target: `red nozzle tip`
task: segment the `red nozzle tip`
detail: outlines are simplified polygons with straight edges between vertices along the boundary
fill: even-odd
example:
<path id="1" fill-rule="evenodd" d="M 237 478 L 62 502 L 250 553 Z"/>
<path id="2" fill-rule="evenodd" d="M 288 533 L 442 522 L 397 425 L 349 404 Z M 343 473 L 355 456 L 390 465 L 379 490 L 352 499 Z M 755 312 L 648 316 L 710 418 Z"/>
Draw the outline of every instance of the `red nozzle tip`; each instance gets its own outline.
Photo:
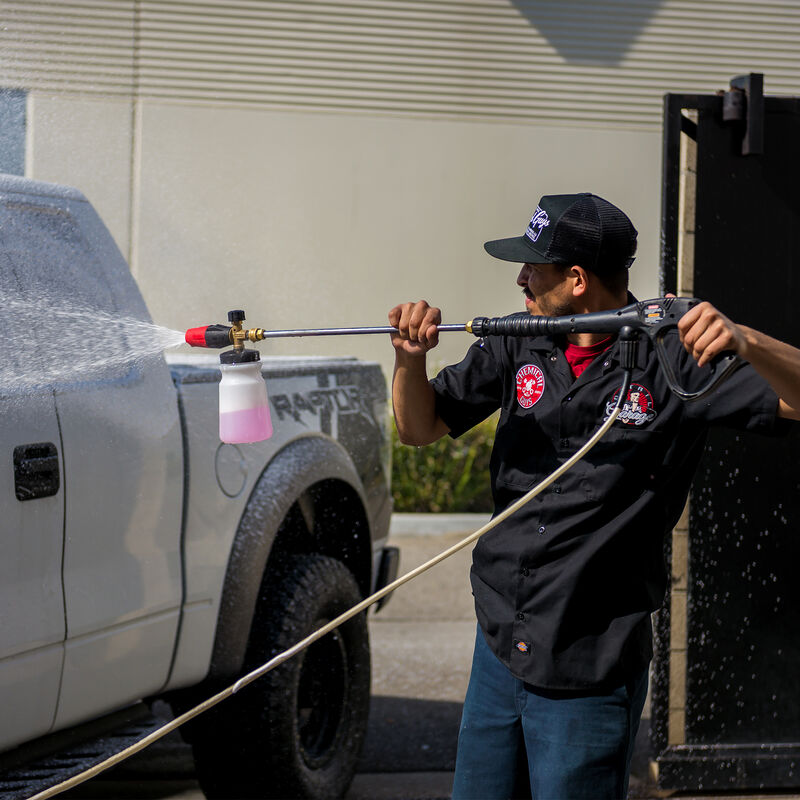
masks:
<path id="1" fill-rule="evenodd" d="M 185 340 L 191 347 L 207 347 L 205 335 L 209 326 L 203 326 L 189 329 L 186 331 Z"/>

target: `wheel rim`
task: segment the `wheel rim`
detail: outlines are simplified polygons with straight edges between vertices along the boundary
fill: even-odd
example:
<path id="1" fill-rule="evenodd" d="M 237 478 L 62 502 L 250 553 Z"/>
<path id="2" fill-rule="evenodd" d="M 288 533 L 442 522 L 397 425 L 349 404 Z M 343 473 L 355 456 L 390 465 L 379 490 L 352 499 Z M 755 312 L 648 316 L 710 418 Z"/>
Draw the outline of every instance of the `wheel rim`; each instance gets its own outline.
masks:
<path id="1" fill-rule="evenodd" d="M 323 765 L 335 754 L 337 741 L 340 735 L 347 698 L 347 655 L 343 639 L 339 631 L 334 631 L 311 646 L 305 653 L 300 670 L 297 698 L 297 716 L 299 744 L 304 761 L 312 768 L 318 768 Z M 327 620 L 315 623 L 315 628 L 321 627 Z"/>

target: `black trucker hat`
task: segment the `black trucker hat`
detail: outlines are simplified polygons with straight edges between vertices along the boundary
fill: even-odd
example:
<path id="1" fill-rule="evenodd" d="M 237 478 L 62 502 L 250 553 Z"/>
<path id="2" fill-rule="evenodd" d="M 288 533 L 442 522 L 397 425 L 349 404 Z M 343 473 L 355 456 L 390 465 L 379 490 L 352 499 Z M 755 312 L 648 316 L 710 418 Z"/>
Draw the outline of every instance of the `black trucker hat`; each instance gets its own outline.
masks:
<path id="1" fill-rule="evenodd" d="M 487 241 L 483 247 L 491 255 L 499 259 L 514 262 L 576 264 L 599 275 L 613 273 L 631 266 L 637 245 L 637 232 L 627 215 L 605 199 L 589 193 L 542 196 L 523 236 Z"/>

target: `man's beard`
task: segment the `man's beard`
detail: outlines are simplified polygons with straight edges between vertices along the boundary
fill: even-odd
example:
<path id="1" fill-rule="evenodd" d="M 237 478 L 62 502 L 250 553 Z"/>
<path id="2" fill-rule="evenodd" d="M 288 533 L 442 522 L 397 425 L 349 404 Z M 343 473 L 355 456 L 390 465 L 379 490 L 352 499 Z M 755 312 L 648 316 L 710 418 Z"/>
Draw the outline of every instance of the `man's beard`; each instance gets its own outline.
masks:
<path id="1" fill-rule="evenodd" d="M 561 316 L 571 316 L 575 314 L 572 304 L 568 302 L 554 303 L 545 300 L 545 306 L 541 306 L 541 302 L 538 298 L 534 300 L 534 305 L 528 308 L 529 313 L 533 315 L 550 316 L 550 317 Z"/>
<path id="2" fill-rule="evenodd" d="M 557 304 L 554 306 L 552 316 L 571 316 L 575 314 L 574 306 L 570 303 L 565 303 L 563 304 Z"/>

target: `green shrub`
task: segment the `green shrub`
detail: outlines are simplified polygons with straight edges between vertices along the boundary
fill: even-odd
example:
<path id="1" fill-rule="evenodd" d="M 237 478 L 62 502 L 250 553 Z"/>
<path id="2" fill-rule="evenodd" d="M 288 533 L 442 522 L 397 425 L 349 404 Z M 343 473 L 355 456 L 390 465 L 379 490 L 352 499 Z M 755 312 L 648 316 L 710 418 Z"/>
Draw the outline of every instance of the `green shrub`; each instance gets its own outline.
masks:
<path id="1" fill-rule="evenodd" d="M 446 512 L 450 513 L 481 512 L 490 513 L 493 507 L 490 487 L 489 462 L 498 415 L 494 415 L 455 440 L 447 436 L 432 444 L 424 447 L 407 446 L 399 442 L 395 426 L 392 421 L 392 488 L 394 499 L 394 510 L 398 512 Z"/>

